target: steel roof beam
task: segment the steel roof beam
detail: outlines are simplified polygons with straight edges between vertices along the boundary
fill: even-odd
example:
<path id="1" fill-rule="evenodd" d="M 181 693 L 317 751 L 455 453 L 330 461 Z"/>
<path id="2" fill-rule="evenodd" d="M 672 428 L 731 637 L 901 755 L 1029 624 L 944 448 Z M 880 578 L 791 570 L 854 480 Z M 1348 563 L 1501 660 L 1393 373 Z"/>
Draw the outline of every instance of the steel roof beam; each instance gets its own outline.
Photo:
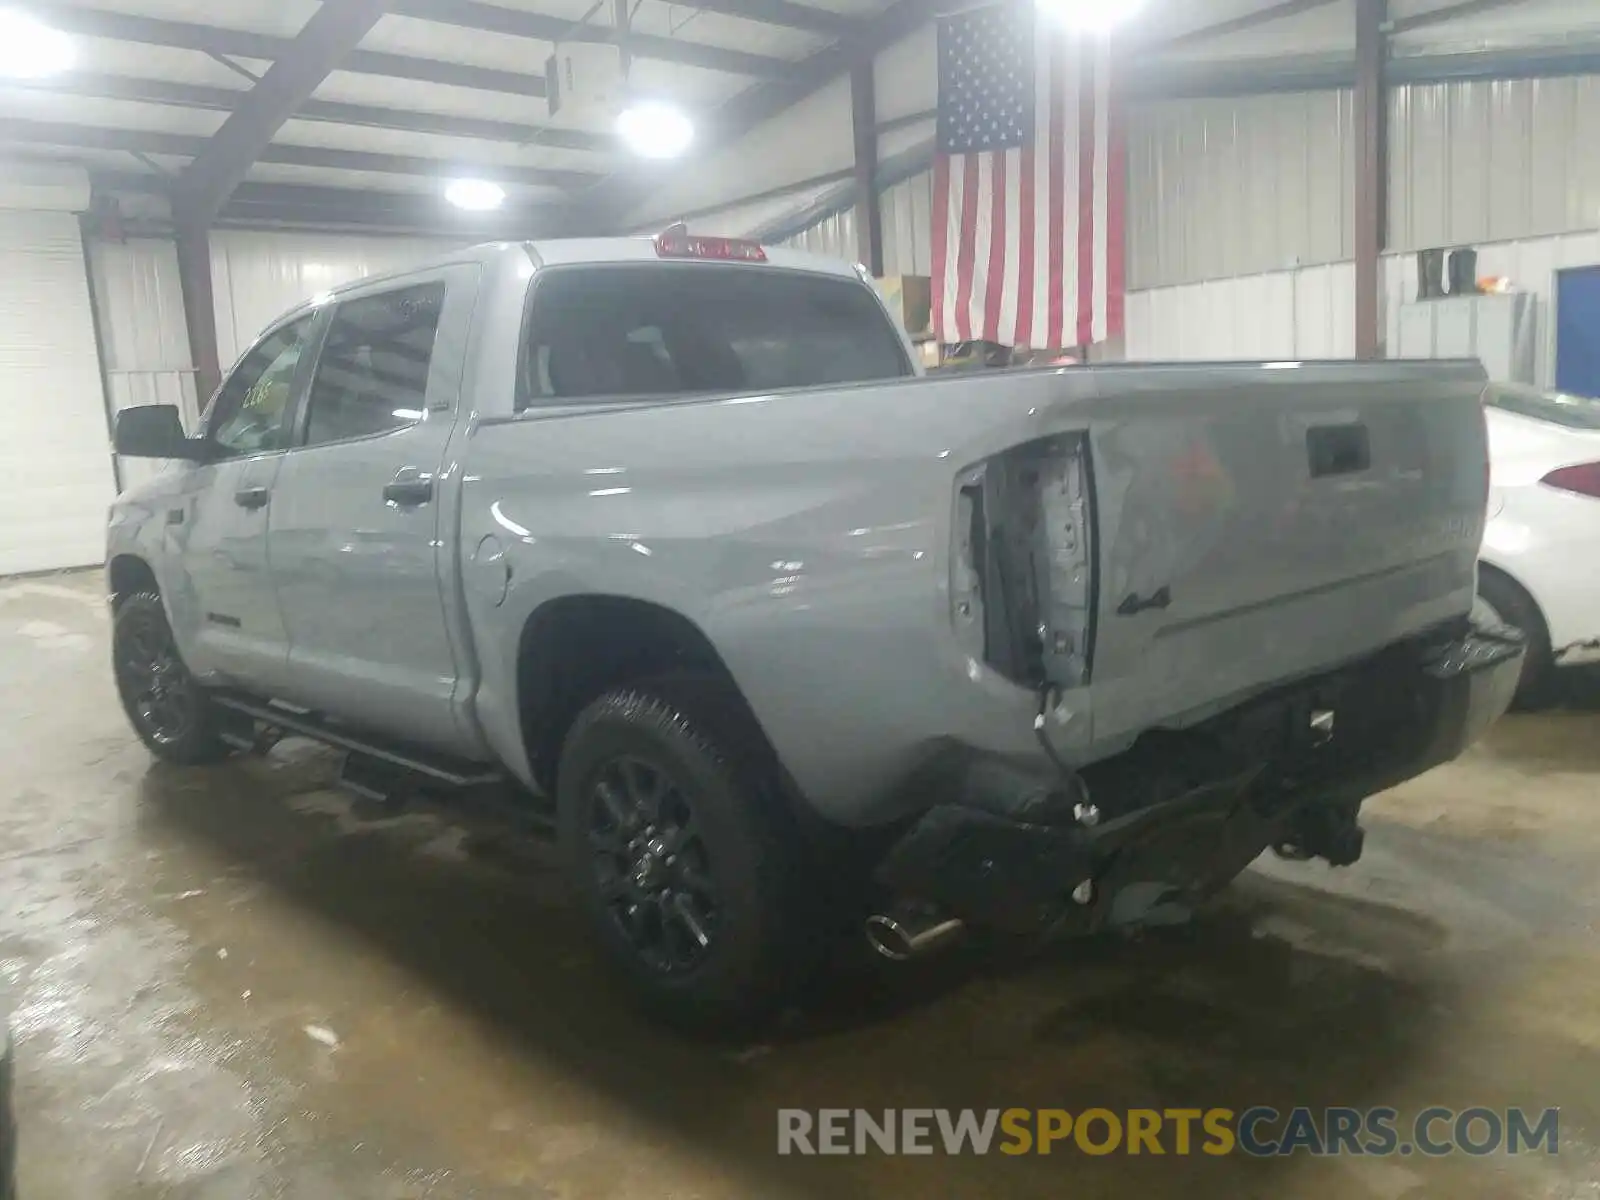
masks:
<path id="1" fill-rule="evenodd" d="M 488 119 L 311 99 L 300 106 L 293 119 L 376 128 L 581 151 L 607 152 L 614 148 L 614 138 L 575 130 Z M 17 86 L 61 94 L 124 100 L 230 113 L 247 93 L 243 90 L 92 72 L 75 72 L 45 79 L 11 81 Z"/>
<path id="2" fill-rule="evenodd" d="M 627 33 L 620 36 L 614 26 L 589 24 L 473 0 L 394 0 L 391 11 L 395 14 L 480 31 L 549 42 L 576 42 L 620 45 L 634 56 L 758 78 L 779 79 L 792 76 L 799 64 L 786 59 L 687 41 L 679 38 Z"/>
<path id="3" fill-rule="evenodd" d="M 1415 30 L 1523 3 L 1525 0 L 1463 0 L 1457 3 L 1447 4 L 1439 8 L 1408 17 L 1395 19 L 1388 23 L 1387 31 L 1390 35 L 1401 34 Z"/>
<path id="4" fill-rule="evenodd" d="M 246 94 L 180 177 L 176 199 L 182 222 L 207 226 L 270 145 L 279 131 L 388 10 L 390 0 L 323 0 L 284 54 L 277 58 L 259 82 Z"/>
<path id="5" fill-rule="evenodd" d="M 833 37 L 845 36 L 865 23 L 863 19 L 786 0 L 689 0 L 688 6 L 700 10 Z"/>
<path id="6" fill-rule="evenodd" d="M 1234 18 L 1181 33 L 1171 37 L 1157 37 L 1149 44 L 1154 48 L 1174 47 L 1231 35 L 1328 6 L 1333 0 L 1283 0 L 1264 8 Z"/>
<path id="7" fill-rule="evenodd" d="M 858 34 L 834 43 L 801 61 L 790 78 L 756 85 L 727 102 L 706 124 L 693 161 L 700 162 L 862 64 L 873 62 L 880 53 L 933 17 L 937 0 L 897 0 L 889 8 L 864 23 Z M 614 228 L 625 221 L 627 214 L 651 189 L 661 186 L 665 164 L 647 164 L 614 175 L 591 194 L 596 222 Z M 690 164 L 678 163 L 678 169 L 693 169 Z"/>
<path id="8" fill-rule="evenodd" d="M 195 51 L 200 53 L 272 61 L 287 53 L 293 40 L 244 31 L 107 11 L 57 0 L 41 12 L 56 28 L 86 36 Z M 538 97 L 547 95 L 543 72 L 523 73 L 375 51 L 358 49 L 349 53 L 337 68 L 342 71 L 495 92 Z"/>
<path id="9" fill-rule="evenodd" d="M 590 172 L 516 165 L 466 164 L 442 159 L 298 145 L 269 144 L 259 153 L 259 162 L 443 179 L 466 175 L 510 183 L 569 188 L 595 182 L 600 176 Z M 0 142 L 39 144 L 191 158 L 199 157 L 209 142 L 207 138 L 145 130 L 123 129 L 0 117 Z"/>

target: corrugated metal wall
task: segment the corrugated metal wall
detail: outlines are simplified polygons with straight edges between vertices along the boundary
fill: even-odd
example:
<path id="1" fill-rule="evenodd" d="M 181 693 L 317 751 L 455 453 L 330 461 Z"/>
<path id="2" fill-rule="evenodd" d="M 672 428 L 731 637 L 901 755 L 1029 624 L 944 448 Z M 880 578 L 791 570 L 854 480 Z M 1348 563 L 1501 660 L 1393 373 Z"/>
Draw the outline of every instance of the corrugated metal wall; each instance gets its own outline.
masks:
<path id="1" fill-rule="evenodd" d="M 924 172 L 885 190 L 880 199 L 886 275 L 930 275 L 932 271 L 932 172 Z"/>
<path id="2" fill-rule="evenodd" d="M 1129 279 L 1132 289 L 1193 282 L 1341 260 L 1353 254 L 1353 94 L 1347 90 L 1228 99 L 1154 103 L 1138 106 L 1131 114 L 1129 132 Z"/>
<path id="3" fill-rule="evenodd" d="M 143 405 L 172 404 L 181 409 L 186 428 L 195 430 L 200 413 L 184 315 L 175 244 L 163 239 L 139 238 L 122 243 L 90 242 L 90 253 L 100 325 L 103 365 L 112 411 Z M 164 468 L 153 460 L 120 458 L 118 472 L 122 488 L 132 487 Z"/>
<path id="4" fill-rule="evenodd" d="M 1540 236 L 1600 227 L 1600 76 L 1416 85 L 1396 89 L 1391 102 L 1390 248 L 1407 250 Z"/>
<path id="5" fill-rule="evenodd" d="M 405 269 L 432 256 L 457 248 L 461 244 L 421 238 L 394 238 L 279 232 L 217 231 L 210 237 L 220 359 L 225 369 L 251 344 L 262 328 L 288 309 L 321 292 L 357 278 Z"/>
<path id="6" fill-rule="evenodd" d="M 141 405 L 164 403 L 180 406 L 191 429 L 198 413 L 194 391 L 194 373 L 184 317 L 176 251 L 172 241 L 141 237 L 123 243 L 93 242 L 90 248 L 108 384 L 114 410 Z"/>
<path id="7" fill-rule="evenodd" d="M 880 197 L 884 252 L 884 274 L 889 275 L 931 274 L 931 223 L 932 185 L 930 172 L 924 172 L 884 190 Z M 859 256 L 854 207 L 827 218 L 798 235 L 784 240 L 781 244 L 792 248 L 854 260 Z"/>
<path id="8" fill-rule="evenodd" d="M 855 208 L 852 206 L 823 220 L 797 235 L 783 240 L 780 244 L 788 248 L 826 255 L 854 262 L 859 258 Z"/>
<path id="9" fill-rule="evenodd" d="M 1353 252 L 1353 96 L 1348 90 L 1212 100 L 1191 100 L 1140 105 L 1129 122 L 1129 286 L 1140 289 L 1265 273 L 1348 259 Z M 1390 248 L 1398 250 L 1524 239 L 1600 226 L 1600 76 L 1400 86 L 1391 94 Z"/>

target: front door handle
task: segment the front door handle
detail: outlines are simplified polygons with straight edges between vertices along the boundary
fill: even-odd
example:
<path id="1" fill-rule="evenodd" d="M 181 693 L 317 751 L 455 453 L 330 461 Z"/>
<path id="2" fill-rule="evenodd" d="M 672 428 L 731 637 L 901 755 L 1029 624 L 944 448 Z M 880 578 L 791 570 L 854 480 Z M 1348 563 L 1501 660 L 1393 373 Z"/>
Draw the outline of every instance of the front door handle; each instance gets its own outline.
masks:
<path id="1" fill-rule="evenodd" d="M 398 472 L 393 480 L 383 488 L 383 497 L 386 503 L 399 507 L 419 507 L 431 503 L 434 493 L 434 484 L 431 476 L 424 475 L 416 468 L 407 467 Z"/>
<path id="2" fill-rule="evenodd" d="M 257 486 L 238 490 L 235 494 L 236 503 L 241 507 L 253 510 L 263 508 L 270 502 L 270 491 L 267 487 Z"/>
<path id="3" fill-rule="evenodd" d="M 1131 594 L 1122 601 L 1117 610 L 1120 616 L 1132 616 L 1152 610 L 1167 610 L 1173 602 L 1170 587 L 1164 586 L 1147 598 L 1141 598 L 1137 593 Z"/>

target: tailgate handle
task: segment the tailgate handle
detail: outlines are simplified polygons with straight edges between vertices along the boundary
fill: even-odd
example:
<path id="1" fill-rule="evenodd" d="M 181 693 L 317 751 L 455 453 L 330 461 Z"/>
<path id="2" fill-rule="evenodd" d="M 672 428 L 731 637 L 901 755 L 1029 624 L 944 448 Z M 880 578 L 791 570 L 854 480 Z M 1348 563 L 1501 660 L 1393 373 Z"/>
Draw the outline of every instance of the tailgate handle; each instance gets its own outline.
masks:
<path id="1" fill-rule="evenodd" d="M 1313 479 L 1353 474 L 1368 470 L 1371 465 L 1370 442 L 1368 431 L 1364 424 L 1356 423 L 1347 425 L 1313 427 L 1307 430 L 1306 438 L 1309 467 Z"/>

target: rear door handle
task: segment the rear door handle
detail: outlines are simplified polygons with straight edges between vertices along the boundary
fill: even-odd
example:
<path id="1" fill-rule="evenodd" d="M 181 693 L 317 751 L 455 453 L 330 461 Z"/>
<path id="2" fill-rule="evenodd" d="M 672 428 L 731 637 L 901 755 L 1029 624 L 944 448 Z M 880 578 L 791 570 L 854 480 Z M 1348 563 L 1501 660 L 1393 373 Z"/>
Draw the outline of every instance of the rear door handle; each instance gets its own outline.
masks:
<path id="1" fill-rule="evenodd" d="M 1147 598 L 1142 598 L 1136 593 L 1128 595 L 1118 607 L 1118 614 L 1122 616 L 1133 616 L 1148 611 L 1168 609 L 1172 602 L 1170 587 L 1164 586 Z"/>
<path id="2" fill-rule="evenodd" d="M 431 476 L 425 476 L 416 468 L 407 467 L 401 469 L 393 480 L 383 488 L 383 497 L 386 503 L 399 507 L 419 507 L 431 503 L 434 493 L 434 484 Z"/>
<path id="3" fill-rule="evenodd" d="M 257 486 L 238 490 L 235 494 L 236 503 L 241 507 L 252 510 L 263 508 L 270 502 L 270 491 L 267 487 Z"/>

